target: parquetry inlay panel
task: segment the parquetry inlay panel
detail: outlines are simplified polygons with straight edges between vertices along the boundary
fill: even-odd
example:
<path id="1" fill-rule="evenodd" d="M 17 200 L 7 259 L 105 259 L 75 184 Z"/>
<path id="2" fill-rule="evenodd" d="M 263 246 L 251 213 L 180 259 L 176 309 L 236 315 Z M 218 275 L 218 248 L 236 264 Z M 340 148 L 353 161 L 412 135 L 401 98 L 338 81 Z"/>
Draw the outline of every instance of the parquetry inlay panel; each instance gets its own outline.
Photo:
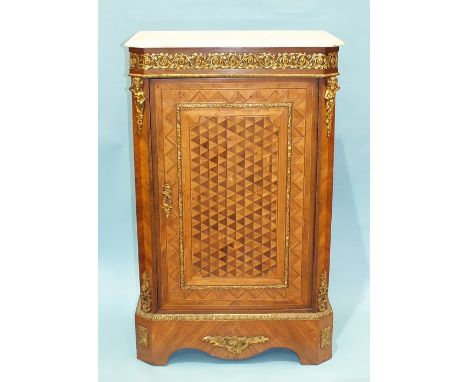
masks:
<path id="1" fill-rule="evenodd" d="M 290 190 L 292 103 L 184 103 L 176 103 L 176 120 L 178 161 L 179 213 L 184 224 L 179 224 L 179 237 L 184 239 L 179 244 L 181 277 L 180 284 L 182 289 L 229 288 L 286 288 L 288 283 Z M 271 214 L 266 211 L 260 211 L 258 207 L 268 207 L 268 200 L 272 200 L 274 227 L 267 220 Z M 275 264 L 282 268 L 282 274 L 275 273 L 276 267 L 269 267 L 269 272 L 261 271 L 271 263 L 272 249 Z M 271 168 L 270 151 L 273 145 L 275 169 Z M 275 177 L 273 186 L 268 180 L 268 173 Z M 224 189 L 230 193 L 222 200 Z M 201 126 L 201 130 L 194 131 L 193 126 Z M 222 255 L 234 254 L 230 249 L 235 249 L 234 257 Z M 258 275 L 265 278 L 259 283 Z M 282 173 L 276 172 L 279 164 Z M 223 212 L 230 221 L 223 219 Z M 278 206 L 282 206 L 277 217 Z M 278 242 L 269 240 L 273 236 Z M 280 258 L 275 257 L 279 250 Z M 267 178 L 262 179 L 264 172 Z M 217 267 L 221 268 L 211 273 Z"/>
<path id="2" fill-rule="evenodd" d="M 195 273 L 202 276 L 255 277 L 267 276 L 276 266 L 277 247 L 276 226 L 277 217 L 278 165 L 278 126 L 267 116 L 218 116 L 208 117 L 202 116 L 190 130 L 191 172 L 192 242 L 192 260 Z"/>

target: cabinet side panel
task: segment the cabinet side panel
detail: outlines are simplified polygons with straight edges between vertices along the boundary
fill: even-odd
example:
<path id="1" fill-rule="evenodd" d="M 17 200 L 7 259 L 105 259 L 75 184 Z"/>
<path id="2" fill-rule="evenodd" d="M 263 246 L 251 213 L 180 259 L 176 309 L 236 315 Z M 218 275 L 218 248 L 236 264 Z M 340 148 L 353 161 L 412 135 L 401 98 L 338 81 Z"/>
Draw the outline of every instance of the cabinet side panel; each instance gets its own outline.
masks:
<path id="1" fill-rule="evenodd" d="M 337 90 L 339 89 L 336 77 L 332 77 L 319 80 L 319 96 L 318 100 L 319 112 L 318 135 L 318 156 L 317 169 L 318 173 L 316 203 L 317 214 L 316 214 L 315 237 L 316 238 L 313 271 L 314 278 L 313 285 L 313 294 L 312 305 L 314 310 L 318 311 L 322 311 L 326 309 L 328 298 L 329 267 L 330 263 L 330 250 L 332 207 L 333 177 L 334 143 L 334 125 L 335 95 Z"/>
<path id="2" fill-rule="evenodd" d="M 133 119 L 133 138 L 135 181 L 138 246 L 139 272 L 140 274 L 140 294 L 144 310 L 149 312 L 154 310 L 155 304 L 154 299 L 156 295 L 154 277 L 155 273 L 153 269 L 153 201 L 151 159 L 151 148 L 149 101 L 149 93 L 148 86 L 149 80 L 138 78 L 132 78 L 131 83 Z"/>
<path id="3" fill-rule="evenodd" d="M 309 306 L 313 307 L 312 300 L 312 295 L 314 275 L 313 270 L 314 256 L 316 256 L 315 246 L 315 221 L 317 189 L 317 161 L 318 149 L 317 145 L 318 137 L 318 133 L 317 129 L 319 116 L 318 107 L 318 80 L 315 79 L 310 81 L 310 85 L 307 89 L 307 106 L 305 131 L 304 144 L 304 206 L 302 242 L 303 242 L 304 252 L 308 254 L 308 263 L 302 267 L 302 279 L 305 284 L 312 287 L 307 289 L 307 299 Z"/>

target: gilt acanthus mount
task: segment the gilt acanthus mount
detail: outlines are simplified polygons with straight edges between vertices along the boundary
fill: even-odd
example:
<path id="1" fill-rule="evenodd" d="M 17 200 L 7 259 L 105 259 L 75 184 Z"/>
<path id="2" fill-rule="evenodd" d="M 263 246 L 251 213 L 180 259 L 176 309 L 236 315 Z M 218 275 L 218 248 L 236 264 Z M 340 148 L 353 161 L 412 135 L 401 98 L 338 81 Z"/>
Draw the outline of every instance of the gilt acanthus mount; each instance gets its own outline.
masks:
<path id="1" fill-rule="evenodd" d="M 203 343 L 204 342 L 212 345 L 221 347 L 234 354 L 240 354 L 245 349 L 254 344 L 264 343 L 269 341 L 269 338 L 262 336 L 245 337 L 229 336 L 207 336 L 202 339 Z"/>
<path id="2" fill-rule="evenodd" d="M 280 53 L 250 53 L 223 52 L 219 53 L 130 53 L 130 69 L 147 70 L 155 69 L 156 70 L 200 70 L 241 69 L 271 69 L 275 70 L 286 69 L 317 70 L 336 69 L 338 64 L 338 57 L 337 52 L 323 53 L 282 52 Z"/>
<path id="3" fill-rule="evenodd" d="M 144 115 L 145 97 L 143 87 L 143 79 L 134 76 L 131 80 L 131 87 L 130 89 L 134 96 L 135 102 L 137 132 L 141 137 L 143 127 Z"/>

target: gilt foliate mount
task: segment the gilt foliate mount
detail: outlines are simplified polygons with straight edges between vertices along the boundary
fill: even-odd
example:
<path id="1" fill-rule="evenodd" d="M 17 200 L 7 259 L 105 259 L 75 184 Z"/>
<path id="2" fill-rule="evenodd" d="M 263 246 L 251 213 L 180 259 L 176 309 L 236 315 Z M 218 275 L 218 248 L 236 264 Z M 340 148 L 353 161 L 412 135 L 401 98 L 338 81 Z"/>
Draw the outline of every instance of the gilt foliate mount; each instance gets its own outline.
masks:
<path id="1" fill-rule="evenodd" d="M 338 64 L 338 56 L 337 52 L 324 53 L 313 53 L 291 52 L 271 53 L 267 52 L 257 53 L 245 52 L 247 53 L 227 52 L 219 53 L 130 53 L 130 69 L 145 70 L 211 70 L 234 69 L 264 69 L 277 70 L 286 69 L 317 70 L 336 69 Z"/>
<path id="2" fill-rule="evenodd" d="M 326 311 L 328 307 L 328 283 L 327 272 L 324 270 L 321 275 L 320 282 L 319 292 L 318 297 L 318 308 L 320 312 Z"/>
<path id="3" fill-rule="evenodd" d="M 133 93 L 135 102 L 134 102 L 136 114 L 136 118 L 137 132 L 141 137 L 143 127 L 144 117 L 144 109 L 146 100 L 143 88 L 143 79 L 134 77 L 132 78 L 130 90 Z"/>
<path id="4" fill-rule="evenodd" d="M 152 294 L 149 276 L 148 275 L 146 271 L 144 271 L 142 275 L 140 288 L 140 292 L 141 310 L 144 312 L 149 312 L 151 311 L 152 303 Z"/>
<path id="5" fill-rule="evenodd" d="M 326 102 L 326 123 L 327 137 L 329 138 L 331 134 L 332 130 L 333 121 L 335 110 L 335 99 L 337 91 L 340 89 L 337 77 L 330 77 L 327 82 L 327 86 L 324 98 Z"/>
<path id="6" fill-rule="evenodd" d="M 263 336 L 240 337 L 234 336 L 204 336 L 202 341 L 211 345 L 221 347 L 234 354 L 241 354 L 243 350 L 249 347 L 254 344 L 265 343 L 271 339 Z"/>

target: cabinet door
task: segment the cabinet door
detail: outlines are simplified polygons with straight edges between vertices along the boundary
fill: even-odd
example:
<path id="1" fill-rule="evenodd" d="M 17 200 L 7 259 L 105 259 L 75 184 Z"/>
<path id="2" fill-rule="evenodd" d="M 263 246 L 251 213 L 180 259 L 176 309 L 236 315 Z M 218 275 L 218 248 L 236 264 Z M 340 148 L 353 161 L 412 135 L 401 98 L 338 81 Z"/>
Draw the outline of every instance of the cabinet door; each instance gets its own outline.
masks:
<path id="1" fill-rule="evenodd" d="M 151 80 L 151 113 L 154 192 L 161 194 L 155 211 L 159 225 L 156 230 L 157 244 L 157 275 L 158 307 L 159 311 L 250 310 L 310 309 L 316 177 L 317 115 L 317 86 L 315 80 L 251 80 L 226 79 L 167 80 Z"/>

